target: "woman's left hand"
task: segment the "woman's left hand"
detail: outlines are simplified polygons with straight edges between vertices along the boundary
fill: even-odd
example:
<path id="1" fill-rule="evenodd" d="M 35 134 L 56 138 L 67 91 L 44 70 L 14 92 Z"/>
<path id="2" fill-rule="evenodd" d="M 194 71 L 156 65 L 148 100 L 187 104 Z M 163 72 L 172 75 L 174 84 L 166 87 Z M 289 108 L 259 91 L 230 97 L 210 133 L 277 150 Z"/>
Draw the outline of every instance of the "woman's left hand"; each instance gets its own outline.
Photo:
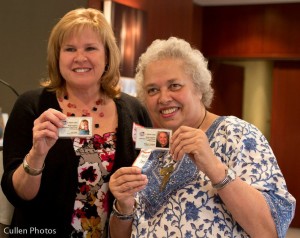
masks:
<path id="1" fill-rule="evenodd" d="M 204 131 L 190 127 L 186 126 L 180 126 L 173 134 L 171 140 L 171 148 L 170 152 L 173 156 L 173 160 L 178 160 L 182 159 L 185 153 L 189 154 L 197 166 L 199 170 L 205 171 L 209 166 L 213 166 L 211 162 L 215 161 L 211 159 L 215 157 L 211 148 L 207 137 Z"/>

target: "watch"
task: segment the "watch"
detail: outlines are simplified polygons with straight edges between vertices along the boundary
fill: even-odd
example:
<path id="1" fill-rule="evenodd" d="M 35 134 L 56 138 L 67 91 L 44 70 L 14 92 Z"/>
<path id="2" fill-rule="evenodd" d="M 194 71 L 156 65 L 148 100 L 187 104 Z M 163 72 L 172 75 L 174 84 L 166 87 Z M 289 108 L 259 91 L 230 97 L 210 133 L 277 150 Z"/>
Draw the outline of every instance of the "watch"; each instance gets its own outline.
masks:
<path id="1" fill-rule="evenodd" d="M 228 184 L 234 180 L 235 180 L 236 176 L 236 175 L 235 171 L 229 168 L 227 169 L 225 169 L 225 177 L 221 182 L 214 184 L 212 184 L 213 188 L 217 189 L 218 190 L 222 189 L 223 188 Z"/>

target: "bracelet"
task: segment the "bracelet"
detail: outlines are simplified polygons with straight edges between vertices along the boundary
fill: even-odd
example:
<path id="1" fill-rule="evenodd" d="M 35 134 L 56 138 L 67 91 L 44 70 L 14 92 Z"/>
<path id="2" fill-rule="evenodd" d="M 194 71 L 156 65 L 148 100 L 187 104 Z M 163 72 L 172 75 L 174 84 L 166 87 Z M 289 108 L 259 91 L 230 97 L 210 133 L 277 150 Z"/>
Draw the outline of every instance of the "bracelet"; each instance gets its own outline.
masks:
<path id="1" fill-rule="evenodd" d="M 123 220 L 129 220 L 133 219 L 134 216 L 137 209 L 137 205 L 138 203 L 136 199 L 135 198 L 135 202 L 133 208 L 134 209 L 132 213 L 130 214 L 123 214 L 116 208 L 116 204 L 117 200 L 115 199 L 113 203 L 113 209 L 111 215 L 113 215 L 117 217 L 118 219 Z"/>
<path id="2" fill-rule="evenodd" d="M 39 169 L 31 168 L 27 162 L 26 159 L 29 154 L 27 154 L 24 159 L 23 162 L 23 167 L 26 173 L 30 174 L 28 175 L 36 176 L 41 174 L 45 166 L 45 163 L 44 163 L 42 168 Z"/>
<path id="3" fill-rule="evenodd" d="M 217 189 L 218 190 L 222 189 L 223 188 L 227 185 L 234 180 L 235 180 L 236 176 L 235 170 L 234 172 L 232 169 L 228 168 L 229 169 L 225 169 L 225 178 L 220 182 L 216 184 L 212 184 L 213 188 Z"/>

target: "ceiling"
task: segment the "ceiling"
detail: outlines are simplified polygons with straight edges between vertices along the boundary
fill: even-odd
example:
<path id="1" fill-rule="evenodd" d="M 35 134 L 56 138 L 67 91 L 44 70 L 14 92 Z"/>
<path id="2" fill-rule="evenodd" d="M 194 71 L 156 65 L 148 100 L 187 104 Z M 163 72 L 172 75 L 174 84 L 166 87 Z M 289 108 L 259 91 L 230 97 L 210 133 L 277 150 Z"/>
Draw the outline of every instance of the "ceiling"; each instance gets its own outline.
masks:
<path id="1" fill-rule="evenodd" d="M 266 4 L 285 3 L 294 3 L 299 2 L 300 4 L 300 0 L 193 0 L 195 4 L 203 6 L 212 6 L 231 5 L 237 5 L 262 4 Z"/>

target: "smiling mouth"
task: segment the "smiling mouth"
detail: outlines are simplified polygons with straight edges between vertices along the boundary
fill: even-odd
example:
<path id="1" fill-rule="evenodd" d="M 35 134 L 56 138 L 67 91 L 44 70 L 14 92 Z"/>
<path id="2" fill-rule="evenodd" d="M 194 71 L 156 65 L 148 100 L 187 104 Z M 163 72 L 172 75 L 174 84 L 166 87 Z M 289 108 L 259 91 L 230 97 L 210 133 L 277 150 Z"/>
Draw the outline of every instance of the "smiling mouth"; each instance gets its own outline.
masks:
<path id="1" fill-rule="evenodd" d="M 175 108 L 170 108 L 162 110 L 160 110 L 160 113 L 164 115 L 172 114 L 173 113 L 178 110 L 180 109 L 177 107 L 173 107 Z"/>
<path id="2" fill-rule="evenodd" d="M 77 69 L 73 69 L 73 71 L 78 73 L 82 73 L 90 71 L 90 69 L 88 68 L 75 68 Z"/>

